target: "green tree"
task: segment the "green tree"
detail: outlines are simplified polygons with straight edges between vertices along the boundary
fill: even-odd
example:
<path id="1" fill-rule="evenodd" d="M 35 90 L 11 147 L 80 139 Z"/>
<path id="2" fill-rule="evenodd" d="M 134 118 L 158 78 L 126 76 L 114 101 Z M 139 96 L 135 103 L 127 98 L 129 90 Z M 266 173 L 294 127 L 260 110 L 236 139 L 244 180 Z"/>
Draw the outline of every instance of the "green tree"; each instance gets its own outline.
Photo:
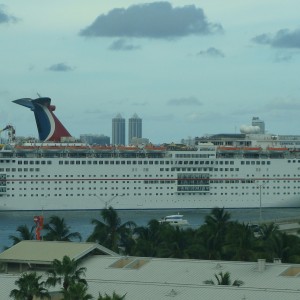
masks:
<path id="1" fill-rule="evenodd" d="M 237 222 L 233 222 L 228 225 L 226 237 L 225 241 L 225 245 L 223 247 L 224 256 L 222 257 L 228 260 L 253 261 L 256 257 L 256 254 L 259 249 L 258 240 L 255 238 L 254 233 L 250 226 L 246 224 L 241 224 Z"/>
<path id="2" fill-rule="evenodd" d="M 17 285 L 18 289 L 13 289 L 10 293 L 10 297 L 16 300 L 31 300 L 35 297 L 39 297 L 41 299 L 46 299 L 44 298 L 50 299 L 50 296 L 47 289 L 45 287 L 45 282 L 41 280 L 42 276 L 38 276 L 36 272 L 32 272 L 28 273 L 23 273 L 18 280 L 15 281 L 15 285 Z"/>
<path id="3" fill-rule="evenodd" d="M 9 238 L 10 239 L 13 241 L 13 246 L 21 241 L 26 240 L 34 240 L 35 238 L 35 226 L 32 226 L 30 230 L 27 225 L 21 225 L 17 227 L 16 231 L 19 232 L 19 236 L 10 235 Z"/>
<path id="4" fill-rule="evenodd" d="M 81 236 L 79 232 L 70 232 L 70 226 L 67 225 L 64 219 L 57 216 L 51 216 L 50 219 L 49 223 L 45 224 L 44 226 L 44 230 L 48 231 L 47 232 L 44 237 L 44 240 L 53 241 L 70 241 L 74 239 L 76 239 L 81 240 Z"/>
<path id="5" fill-rule="evenodd" d="M 187 237 L 186 232 L 185 230 L 181 229 L 177 226 L 174 227 L 168 224 L 166 224 L 168 229 L 167 234 L 164 234 L 164 238 L 165 237 L 158 250 L 159 257 L 178 258 L 189 258 L 188 251 L 187 253 L 188 245 L 188 241 Z"/>
<path id="6" fill-rule="evenodd" d="M 231 281 L 230 274 L 229 272 L 222 273 L 224 272 L 221 272 L 217 274 L 214 274 L 214 276 L 217 282 L 217 285 L 225 285 L 240 286 L 244 284 L 244 282 L 240 280 L 234 280 L 233 284 Z M 207 280 L 203 282 L 206 284 L 215 285 L 215 282 L 212 280 Z"/>
<path id="7" fill-rule="evenodd" d="M 88 289 L 87 285 L 84 284 L 80 282 L 76 283 L 71 283 L 68 289 L 62 289 L 63 300 L 86 300 L 93 299 L 92 295 L 87 293 Z"/>
<path id="8" fill-rule="evenodd" d="M 101 216 L 103 221 L 96 219 L 91 220 L 93 225 L 94 225 L 94 229 L 92 233 L 87 240 L 89 242 L 97 242 L 106 247 L 116 252 L 120 251 L 118 247 L 125 243 L 124 241 L 132 237 L 133 230 L 136 226 L 135 222 L 129 221 L 122 224 L 121 220 L 116 211 L 110 206 L 109 208 L 101 210 Z"/>
<path id="9" fill-rule="evenodd" d="M 86 268 L 82 267 L 79 268 L 76 261 L 65 255 L 62 260 L 55 259 L 52 263 L 52 269 L 47 272 L 48 278 L 46 282 L 48 286 L 55 286 L 58 284 L 63 284 L 63 289 L 68 290 L 69 286 L 76 283 L 81 283 L 87 285 L 86 281 L 83 277 L 85 276 Z"/>
<path id="10" fill-rule="evenodd" d="M 119 295 L 114 292 L 113 291 L 113 294 L 114 295 L 110 296 L 107 294 L 106 293 L 103 297 L 99 292 L 99 296 L 97 300 L 121 300 L 125 299 L 126 294 L 122 296 Z"/>
<path id="11" fill-rule="evenodd" d="M 148 223 L 146 227 L 142 226 L 138 227 L 134 230 L 134 235 L 137 236 L 135 245 L 133 249 L 132 255 L 148 257 L 157 257 L 159 248 L 163 240 L 163 235 L 162 230 L 166 228 L 165 224 L 161 225 L 156 219 L 151 219 Z"/>
<path id="12" fill-rule="evenodd" d="M 230 214 L 223 209 L 225 208 L 213 208 L 210 213 L 210 214 L 205 217 L 205 224 L 200 227 L 197 234 L 201 244 L 202 245 L 201 250 L 201 256 L 206 259 L 222 259 L 222 249 L 225 243 L 225 239 L 228 226 L 230 223 Z"/>

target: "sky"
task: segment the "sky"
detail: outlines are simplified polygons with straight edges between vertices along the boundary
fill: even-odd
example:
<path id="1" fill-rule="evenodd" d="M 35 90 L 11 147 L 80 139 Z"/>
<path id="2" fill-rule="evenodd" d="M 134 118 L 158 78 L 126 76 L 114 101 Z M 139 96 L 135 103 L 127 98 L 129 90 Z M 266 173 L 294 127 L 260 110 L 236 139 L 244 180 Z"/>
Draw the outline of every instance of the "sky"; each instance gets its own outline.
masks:
<path id="1" fill-rule="evenodd" d="M 300 120 L 300 0 L 294 0 L 198 0 L 159 1 L 113 0 L 25 0 L 0 0 L 0 128 L 10 124 L 14 126 L 18 136 L 38 136 L 33 113 L 28 109 L 11 102 L 20 98 L 35 98 L 39 95 L 52 98 L 51 104 L 56 106 L 55 114 L 75 138 L 83 134 L 102 134 L 112 137 L 112 118 L 119 114 L 127 120 L 136 113 L 143 121 L 143 136 L 155 144 L 166 142 L 179 142 L 185 138 L 217 133 L 238 133 L 241 125 L 250 125 L 254 116 L 265 121 L 267 132 L 277 134 L 300 134 L 299 126 Z"/>

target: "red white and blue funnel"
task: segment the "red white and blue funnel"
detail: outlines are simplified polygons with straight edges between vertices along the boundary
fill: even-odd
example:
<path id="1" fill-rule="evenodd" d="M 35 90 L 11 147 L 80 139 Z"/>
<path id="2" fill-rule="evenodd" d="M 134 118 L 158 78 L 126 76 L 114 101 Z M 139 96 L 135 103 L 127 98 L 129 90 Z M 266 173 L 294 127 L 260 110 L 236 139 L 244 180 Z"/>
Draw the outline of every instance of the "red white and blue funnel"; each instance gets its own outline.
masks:
<path id="1" fill-rule="evenodd" d="M 67 137 L 71 137 L 70 133 L 66 129 L 53 113 L 55 106 L 51 105 L 51 99 L 47 97 L 42 97 L 36 99 L 24 98 L 12 101 L 13 102 L 26 107 L 30 108 L 34 113 L 37 127 L 39 135 L 39 139 L 42 141 L 53 141 L 60 142 L 63 138 Z"/>

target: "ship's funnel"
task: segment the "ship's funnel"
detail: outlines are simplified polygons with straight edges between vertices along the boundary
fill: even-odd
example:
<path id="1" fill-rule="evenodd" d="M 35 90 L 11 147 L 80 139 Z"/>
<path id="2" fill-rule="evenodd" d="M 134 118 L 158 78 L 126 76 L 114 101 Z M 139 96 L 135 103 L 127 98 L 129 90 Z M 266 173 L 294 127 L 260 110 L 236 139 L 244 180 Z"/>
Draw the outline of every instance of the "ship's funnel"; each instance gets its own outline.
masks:
<path id="1" fill-rule="evenodd" d="M 23 106 L 27 107 L 33 111 L 35 116 L 36 123 L 39 135 L 39 139 L 42 141 L 56 141 L 58 142 L 62 140 L 62 138 L 71 137 L 70 133 L 67 130 L 57 118 L 54 114 L 55 106 L 50 105 L 51 103 L 51 99 L 47 97 L 43 97 L 35 99 L 25 98 L 12 101 Z"/>

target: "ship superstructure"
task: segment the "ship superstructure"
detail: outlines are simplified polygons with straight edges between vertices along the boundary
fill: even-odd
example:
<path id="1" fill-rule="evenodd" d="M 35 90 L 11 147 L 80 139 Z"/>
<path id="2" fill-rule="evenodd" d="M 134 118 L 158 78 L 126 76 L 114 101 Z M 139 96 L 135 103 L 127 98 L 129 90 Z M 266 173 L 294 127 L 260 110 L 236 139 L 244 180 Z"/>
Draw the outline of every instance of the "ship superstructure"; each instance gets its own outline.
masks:
<path id="1" fill-rule="evenodd" d="M 229 208 L 280 207 L 300 207 L 300 136 L 278 136 L 261 133 L 243 133 L 236 135 L 223 134 L 198 138 L 196 146 L 189 146 L 174 144 L 137 146 L 92 146 L 74 141 L 68 136 L 62 138 L 69 138 L 66 142 L 45 140 L 39 142 L 9 143 L 3 146 L 0 152 L 0 210 L 83 210 L 102 209 L 110 205 L 117 209 L 184 209 L 222 207 Z M 44 106 L 36 99 L 44 112 L 50 104 L 49 100 Z"/>

